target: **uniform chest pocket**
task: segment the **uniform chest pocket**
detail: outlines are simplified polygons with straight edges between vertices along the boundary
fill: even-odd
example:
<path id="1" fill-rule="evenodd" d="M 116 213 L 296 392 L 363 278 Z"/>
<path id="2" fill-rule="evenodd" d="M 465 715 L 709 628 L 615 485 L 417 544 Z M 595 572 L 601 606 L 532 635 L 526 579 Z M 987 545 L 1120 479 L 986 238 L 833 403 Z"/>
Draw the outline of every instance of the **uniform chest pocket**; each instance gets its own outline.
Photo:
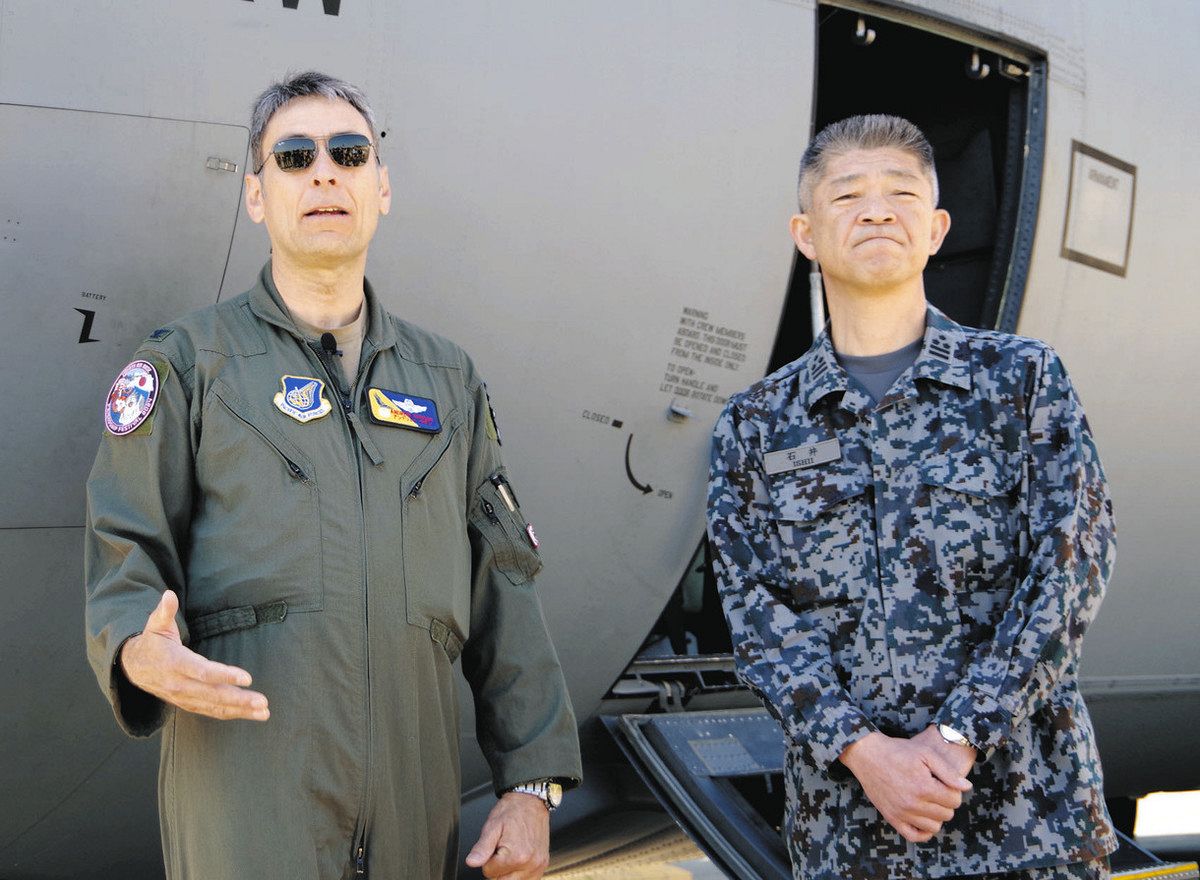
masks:
<path id="1" fill-rule="evenodd" d="M 272 426 L 269 419 L 221 380 L 216 380 L 204 404 L 200 444 L 196 454 L 197 506 L 192 522 L 188 572 L 188 612 L 195 615 L 281 602 L 289 613 L 323 608 L 320 502 L 317 473 L 310 456 Z"/>
<path id="2" fill-rule="evenodd" d="M 975 641 L 984 639 L 1002 614 L 1020 572 L 1025 526 L 1019 495 L 1022 467 L 1022 455 L 983 447 L 939 455 L 924 462 L 920 467 L 921 479 L 928 492 L 929 528 L 944 586 L 955 595 L 967 634 Z"/>
<path id="3" fill-rule="evenodd" d="M 466 482 L 467 450 L 461 410 L 456 410 L 442 419 L 442 430 L 430 438 L 405 471 L 399 484 L 406 612 L 408 623 L 426 628 L 434 627 L 444 634 L 447 630 L 462 640 L 469 628 L 471 558 L 466 523 Z"/>
<path id="4" fill-rule="evenodd" d="M 870 522 L 869 486 L 866 476 L 853 470 L 809 469 L 776 475 L 772 479 L 771 496 L 782 546 L 784 575 L 791 588 L 793 606 L 799 611 L 829 606 L 844 606 L 860 603 L 864 597 L 869 562 Z"/>

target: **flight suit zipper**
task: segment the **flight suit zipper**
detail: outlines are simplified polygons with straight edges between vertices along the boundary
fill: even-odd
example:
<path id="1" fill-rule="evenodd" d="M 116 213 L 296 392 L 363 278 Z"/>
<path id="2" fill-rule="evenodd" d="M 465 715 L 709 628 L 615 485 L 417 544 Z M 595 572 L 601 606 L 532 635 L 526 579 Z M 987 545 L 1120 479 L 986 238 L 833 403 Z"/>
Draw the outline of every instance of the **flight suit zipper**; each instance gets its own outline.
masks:
<path id="1" fill-rule="evenodd" d="M 309 347 L 312 348 L 325 371 L 331 388 L 337 393 L 338 399 L 344 413 L 349 415 L 353 410 L 353 403 L 350 395 L 343 392 L 341 384 L 336 377 L 345 375 L 332 360 L 332 356 L 320 346 L 309 343 Z M 351 387 L 351 395 L 353 390 Z"/>
<path id="2" fill-rule="evenodd" d="M 374 733 L 373 724 L 370 652 L 369 607 L 369 556 L 367 542 L 366 502 L 359 422 L 355 417 L 351 397 L 345 400 L 345 414 L 352 439 L 359 484 L 361 551 L 363 606 L 363 652 L 366 681 L 366 733 L 363 794 L 360 803 L 360 830 L 355 855 L 355 876 L 366 877 L 366 845 L 368 814 L 370 804 L 371 772 Z M 373 359 L 376 352 L 371 352 L 366 365 Z"/>
<path id="3" fill-rule="evenodd" d="M 355 877 L 366 877 L 366 859 L 365 842 L 360 842 L 355 852 Z"/>
<path id="4" fill-rule="evenodd" d="M 310 478 L 303 468 L 290 457 L 260 429 L 240 414 L 221 398 L 220 393 L 217 393 L 217 397 L 231 414 L 255 433 L 272 449 L 279 455 L 291 475 L 306 485 L 312 484 Z"/>
<path id="5" fill-rule="evenodd" d="M 358 421 L 354 416 L 353 396 L 359 379 L 366 374 L 378 351 L 373 349 L 359 367 L 359 371 L 349 395 L 344 394 L 336 378 L 339 372 L 323 349 L 310 345 L 329 381 L 331 387 L 337 391 L 358 475 L 363 609 L 363 652 L 366 696 L 365 715 L 365 750 L 363 772 L 363 785 L 353 846 L 355 876 L 366 877 L 366 848 L 367 820 L 370 792 L 373 728 L 370 661 L 368 549 L 361 445 L 362 441 L 358 433 Z"/>
<path id="6" fill-rule="evenodd" d="M 451 446 L 458 428 L 457 423 L 448 431 L 443 447 L 421 477 L 417 479 L 409 491 L 408 495 L 413 498 L 418 497 L 425 481 L 434 470 Z"/>
<path id="7" fill-rule="evenodd" d="M 359 435 L 360 423 L 354 414 L 353 400 L 362 377 L 366 375 L 378 352 L 372 349 L 360 363 L 358 374 L 351 386 L 350 397 L 345 399 L 345 416 L 350 430 L 359 482 L 360 522 L 363 582 L 363 651 L 366 682 L 366 733 L 363 794 L 360 803 L 358 842 L 355 851 L 355 874 L 359 877 L 367 877 L 366 860 L 368 812 L 370 807 L 371 781 L 371 766 L 374 739 L 370 656 L 369 611 L 369 560 L 367 531 L 365 487 L 363 477 L 363 440 Z"/>

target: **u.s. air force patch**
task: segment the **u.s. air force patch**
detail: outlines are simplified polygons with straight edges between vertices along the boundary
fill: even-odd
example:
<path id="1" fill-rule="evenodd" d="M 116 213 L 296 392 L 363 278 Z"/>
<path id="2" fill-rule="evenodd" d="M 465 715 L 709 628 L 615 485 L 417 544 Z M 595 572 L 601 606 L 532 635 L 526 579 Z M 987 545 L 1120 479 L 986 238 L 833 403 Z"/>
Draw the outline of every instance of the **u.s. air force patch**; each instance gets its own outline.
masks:
<path id="1" fill-rule="evenodd" d="M 324 382 L 318 379 L 310 377 L 285 375 L 281 377 L 282 391 L 275 394 L 273 403 L 280 411 L 299 422 L 306 423 L 329 414 L 332 409 L 330 402 L 323 396 Z"/>
<path id="2" fill-rule="evenodd" d="M 438 433 L 442 428 L 435 401 L 421 397 L 390 390 L 372 387 L 368 389 L 369 412 L 373 421 L 380 424 L 407 428 L 429 433 Z"/>
<path id="3" fill-rule="evenodd" d="M 110 390 L 105 404 L 104 419 L 106 429 L 113 435 L 122 436 L 134 431 L 148 421 L 157 400 L 160 386 L 158 372 L 150 362 L 139 359 L 131 362 L 123 368 Z"/>

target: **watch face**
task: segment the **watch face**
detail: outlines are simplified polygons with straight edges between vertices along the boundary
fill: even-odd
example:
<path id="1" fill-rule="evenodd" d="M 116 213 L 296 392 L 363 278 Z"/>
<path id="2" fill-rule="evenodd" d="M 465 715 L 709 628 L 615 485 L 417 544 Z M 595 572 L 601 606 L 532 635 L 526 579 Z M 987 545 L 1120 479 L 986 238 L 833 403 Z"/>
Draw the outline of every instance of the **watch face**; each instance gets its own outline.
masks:
<path id="1" fill-rule="evenodd" d="M 560 783 L 553 782 L 549 782 L 547 786 L 547 797 L 552 808 L 558 807 L 561 803 L 563 795 L 563 789 Z"/>
<path id="2" fill-rule="evenodd" d="M 949 725 L 941 724 L 938 729 L 944 740 L 951 743 L 961 745 L 969 745 L 968 740 L 962 733 Z"/>

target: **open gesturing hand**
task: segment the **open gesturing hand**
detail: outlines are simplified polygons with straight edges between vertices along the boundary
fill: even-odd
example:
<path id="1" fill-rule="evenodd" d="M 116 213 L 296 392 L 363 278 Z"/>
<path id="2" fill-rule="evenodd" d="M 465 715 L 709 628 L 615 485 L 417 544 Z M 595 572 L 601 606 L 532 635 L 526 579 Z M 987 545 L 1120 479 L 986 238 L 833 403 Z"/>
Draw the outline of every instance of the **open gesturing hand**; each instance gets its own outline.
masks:
<path id="1" fill-rule="evenodd" d="M 183 645 L 175 617 L 178 607 L 178 597 L 168 589 L 150 616 L 142 633 L 127 640 L 120 650 L 120 664 L 128 680 L 138 688 L 183 710 L 219 719 L 243 719 L 266 721 L 269 717 L 268 701 L 264 695 L 247 689 L 252 682 L 250 674 L 243 669 L 211 661 Z"/>

